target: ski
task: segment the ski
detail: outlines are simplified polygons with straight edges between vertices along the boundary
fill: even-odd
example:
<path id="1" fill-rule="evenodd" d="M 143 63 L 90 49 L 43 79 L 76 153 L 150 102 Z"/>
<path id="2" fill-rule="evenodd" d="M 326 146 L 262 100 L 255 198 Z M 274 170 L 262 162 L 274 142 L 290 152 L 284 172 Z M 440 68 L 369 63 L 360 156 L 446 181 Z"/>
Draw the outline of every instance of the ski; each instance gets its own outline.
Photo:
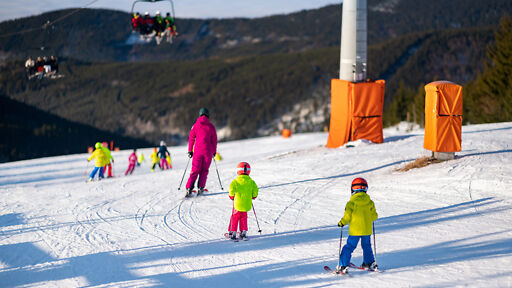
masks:
<path id="1" fill-rule="evenodd" d="M 208 192 L 208 189 L 204 189 L 204 192 L 202 194 L 198 194 L 198 191 L 197 190 L 193 190 L 190 195 L 186 195 L 185 198 L 189 198 L 196 197 L 202 195 L 206 192 Z"/>
<path id="2" fill-rule="evenodd" d="M 371 270 L 373 269 L 366 268 L 359 266 L 355 265 L 354 263 L 350 263 L 349 266 L 351 268 L 362 270 L 370 272 L 374 272 L 381 273 L 384 271 L 379 269 Z"/>
<path id="3" fill-rule="evenodd" d="M 233 242 L 237 242 L 240 240 L 238 238 L 234 239 L 231 238 L 229 234 L 230 233 L 224 233 L 225 238 L 226 238 L 233 241 Z"/>
<path id="4" fill-rule="evenodd" d="M 196 196 L 199 196 L 205 193 L 206 192 L 208 192 L 208 189 L 204 189 L 204 192 L 200 194 L 199 194 L 197 190 L 193 190 L 193 193 L 196 193 Z"/>
<path id="5" fill-rule="evenodd" d="M 335 273 L 337 272 L 333 270 L 328 266 L 324 266 L 324 270 L 329 273 L 337 275 L 339 275 L 352 276 L 347 273 Z"/>

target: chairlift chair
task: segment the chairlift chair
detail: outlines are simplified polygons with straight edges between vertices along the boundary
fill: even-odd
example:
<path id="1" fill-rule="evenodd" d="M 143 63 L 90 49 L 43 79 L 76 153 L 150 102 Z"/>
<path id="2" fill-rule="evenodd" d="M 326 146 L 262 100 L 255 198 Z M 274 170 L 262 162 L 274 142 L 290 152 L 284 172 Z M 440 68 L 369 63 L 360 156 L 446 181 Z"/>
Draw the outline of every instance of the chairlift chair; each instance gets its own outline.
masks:
<path id="1" fill-rule="evenodd" d="M 174 4 L 172 0 L 135 0 L 132 5 L 131 12 L 130 16 L 131 14 L 132 18 L 134 14 L 135 5 L 140 2 L 145 3 L 150 3 L 165 2 L 169 2 L 171 7 L 171 11 L 170 12 L 173 19 L 177 19 L 175 17 Z M 140 34 L 142 40 L 143 39 L 145 38 L 148 43 L 154 36 L 154 35 L 147 34 L 149 35 L 144 35 Z M 169 42 L 172 43 L 172 40 Z M 159 41 L 156 42 L 159 44 Z"/>

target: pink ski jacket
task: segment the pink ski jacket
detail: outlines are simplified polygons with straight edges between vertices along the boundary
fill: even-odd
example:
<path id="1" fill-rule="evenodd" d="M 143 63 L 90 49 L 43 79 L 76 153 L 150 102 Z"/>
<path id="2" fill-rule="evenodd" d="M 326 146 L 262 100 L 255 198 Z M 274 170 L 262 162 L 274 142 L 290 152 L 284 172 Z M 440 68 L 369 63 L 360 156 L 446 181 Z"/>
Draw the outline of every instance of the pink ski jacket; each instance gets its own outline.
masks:
<path id="1" fill-rule="evenodd" d="M 129 157 L 129 163 L 132 164 L 136 164 L 137 162 L 137 157 L 135 153 L 133 152 L 132 152 Z"/>
<path id="2" fill-rule="evenodd" d="M 207 116 L 200 116 L 196 122 L 193 126 L 189 135 L 189 144 L 188 151 L 193 151 L 194 155 L 206 155 L 212 157 L 216 153 L 217 143 L 217 139 L 216 130 L 213 124 L 212 125 Z"/>

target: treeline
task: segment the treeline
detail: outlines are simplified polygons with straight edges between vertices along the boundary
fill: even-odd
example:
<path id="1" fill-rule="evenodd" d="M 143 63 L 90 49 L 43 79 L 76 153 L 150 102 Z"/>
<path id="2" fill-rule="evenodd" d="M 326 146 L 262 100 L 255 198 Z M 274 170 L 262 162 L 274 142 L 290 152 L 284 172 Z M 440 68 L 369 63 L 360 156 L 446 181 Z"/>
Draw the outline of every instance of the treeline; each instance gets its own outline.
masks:
<path id="1" fill-rule="evenodd" d="M 114 141 L 114 146 L 123 149 L 142 147 L 147 147 L 152 145 L 146 141 L 123 136 L 100 130 L 90 126 L 71 122 L 61 118 L 39 110 L 22 103 L 9 99 L 4 96 L 0 96 L 0 135 L 2 135 L 2 141 L 0 141 L 0 162 L 14 161 L 34 158 L 87 152 L 87 147 L 92 146 L 98 141 Z"/>
<path id="2" fill-rule="evenodd" d="M 197 116 L 198 111 L 202 106 L 209 107 L 212 112 L 212 119 L 218 127 L 229 126 L 233 132 L 231 139 L 254 137 L 258 128 L 291 109 L 296 102 L 309 98 L 314 85 L 329 85 L 330 78 L 337 72 L 339 52 L 331 48 L 306 53 L 276 54 L 259 57 L 248 57 L 235 60 L 206 60 L 183 62 L 145 63 L 97 63 L 93 65 L 66 60 L 61 63 L 60 70 L 65 77 L 56 81 L 29 81 L 24 78 L 22 69 L 16 69 L 19 63 L 13 63 L 0 69 L 0 91 L 16 99 L 71 120 L 114 132 L 155 141 L 164 135 L 169 143 L 173 143 L 173 138 L 186 134 Z"/>

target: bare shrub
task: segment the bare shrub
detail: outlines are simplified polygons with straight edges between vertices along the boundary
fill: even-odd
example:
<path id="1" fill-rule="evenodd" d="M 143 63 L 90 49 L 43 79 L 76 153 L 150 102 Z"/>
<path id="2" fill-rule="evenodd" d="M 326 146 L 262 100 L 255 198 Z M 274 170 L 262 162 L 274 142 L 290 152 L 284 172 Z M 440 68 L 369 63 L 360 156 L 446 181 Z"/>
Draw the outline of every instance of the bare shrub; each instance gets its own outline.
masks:
<path id="1" fill-rule="evenodd" d="M 421 168 L 434 163 L 439 163 L 443 161 L 435 159 L 434 158 L 425 156 L 417 159 L 414 162 L 406 164 L 404 167 L 399 168 L 395 169 L 395 171 L 404 172 L 417 168 Z"/>

